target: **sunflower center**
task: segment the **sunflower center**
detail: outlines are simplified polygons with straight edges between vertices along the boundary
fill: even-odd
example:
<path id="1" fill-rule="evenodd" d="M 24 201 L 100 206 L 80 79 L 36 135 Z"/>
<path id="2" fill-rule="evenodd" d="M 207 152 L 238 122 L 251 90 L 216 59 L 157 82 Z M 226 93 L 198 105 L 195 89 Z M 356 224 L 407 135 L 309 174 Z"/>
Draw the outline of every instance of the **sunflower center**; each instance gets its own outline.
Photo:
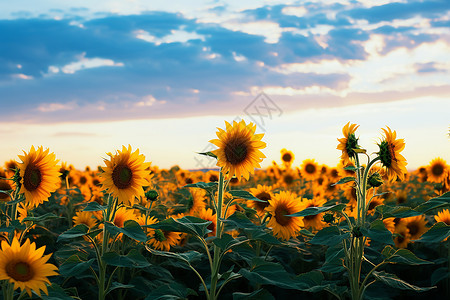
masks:
<path id="1" fill-rule="evenodd" d="M 310 174 L 314 174 L 316 171 L 316 166 L 312 164 L 308 163 L 310 164 L 307 164 L 305 167 L 305 171 Z"/>
<path id="2" fill-rule="evenodd" d="M 79 181 L 81 185 L 82 184 L 83 185 L 87 183 L 87 178 L 85 176 L 81 176 Z"/>
<path id="3" fill-rule="evenodd" d="M 290 175 L 286 175 L 285 177 L 284 175 L 284 179 L 283 177 L 285 183 L 289 185 L 293 183 L 294 181 L 294 177 Z"/>
<path id="4" fill-rule="evenodd" d="M 130 168 L 128 166 L 124 165 L 119 165 L 114 168 L 114 169 L 112 173 L 112 179 L 115 186 L 120 189 L 125 189 L 129 187 L 132 180 L 132 172 Z"/>
<path id="5" fill-rule="evenodd" d="M 282 160 L 285 162 L 289 162 L 293 159 L 292 158 L 291 154 L 287 153 L 285 153 L 284 155 L 283 153 Z"/>
<path id="6" fill-rule="evenodd" d="M 236 138 L 229 140 L 227 144 L 226 142 L 225 148 L 224 150 L 226 159 L 229 163 L 233 165 L 237 165 L 244 161 L 247 158 L 249 147 L 247 140 L 242 137 L 234 137 Z"/>
<path id="7" fill-rule="evenodd" d="M 40 185 L 42 178 L 40 170 L 35 166 L 30 164 L 26 167 L 25 172 L 23 178 L 23 183 L 25 188 L 29 191 L 33 191 L 37 189 Z"/>
<path id="8" fill-rule="evenodd" d="M 217 182 L 219 178 L 218 179 L 217 175 L 213 174 L 211 174 L 209 178 L 209 181 L 212 182 Z"/>
<path id="9" fill-rule="evenodd" d="M 441 176 L 444 172 L 444 168 L 442 164 L 434 164 L 431 169 L 432 174 L 436 176 Z"/>
<path id="10" fill-rule="evenodd" d="M 11 261 L 7 263 L 6 267 L 6 271 L 7 275 L 17 281 L 26 282 L 30 280 L 34 277 L 34 273 L 31 267 L 27 262 L 19 261 Z"/>
<path id="11" fill-rule="evenodd" d="M 288 210 L 284 206 L 280 206 L 275 209 L 275 218 L 278 224 L 279 224 L 282 226 L 286 226 L 290 223 L 291 219 L 291 217 L 285 216 L 290 214 Z"/>
<path id="12" fill-rule="evenodd" d="M 411 235 L 412 236 L 416 235 L 419 231 L 419 227 L 417 223 L 413 222 L 407 225 L 407 227 L 409 230 L 409 232 Z"/>

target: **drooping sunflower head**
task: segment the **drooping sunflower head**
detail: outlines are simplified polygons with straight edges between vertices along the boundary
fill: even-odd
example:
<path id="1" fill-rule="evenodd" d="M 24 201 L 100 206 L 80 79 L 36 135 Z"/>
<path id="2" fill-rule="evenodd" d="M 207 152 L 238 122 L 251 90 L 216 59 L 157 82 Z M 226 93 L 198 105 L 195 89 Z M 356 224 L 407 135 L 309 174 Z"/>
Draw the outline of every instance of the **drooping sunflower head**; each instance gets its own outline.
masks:
<path id="1" fill-rule="evenodd" d="M 59 188 L 60 184 L 59 171 L 60 167 L 57 165 L 58 161 L 56 158 L 54 153 L 49 153 L 49 149 L 43 150 L 42 145 L 36 149 L 32 146 L 28 154 L 24 151 L 24 155 L 18 155 L 22 162 L 18 164 L 20 171 L 20 185 L 21 183 L 20 193 L 25 195 L 25 201 L 28 206 L 36 207 L 46 201 L 47 201 L 51 194 Z"/>
<path id="2" fill-rule="evenodd" d="M 446 161 L 439 157 L 437 157 L 431 161 L 429 166 L 427 168 L 428 181 L 438 183 L 444 182 L 448 176 L 449 170 L 448 171 L 449 168 L 446 162 Z"/>
<path id="3" fill-rule="evenodd" d="M 343 163 L 346 164 L 350 162 L 350 159 L 354 159 L 356 157 L 356 153 L 353 149 L 359 149 L 360 147 L 358 144 L 358 137 L 357 139 L 355 135 L 356 129 L 360 126 L 355 124 L 350 124 L 350 122 L 349 122 L 343 127 L 342 131 L 344 136 L 344 138 L 338 139 L 339 143 L 337 147 L 337 149 L 342 151 L 341 159 L 345 162 Z"/>
<path id="4" fill-rule="evenodd" d="M 41 290 L 48 295 L 47 287 L 46 284 L 51 284 L 47 277 L 49 276 L 58 275 L 56 266 L 47 262 L 51 255 L 43 255 L 45 250 L 45 246 L 36 249 L 36 243 L 30 243 L 28 238 L 22 246 L 21 246 L 16 238 L 14 238 L 10 246 L 6 240 L 1 241 L 0 260 L 0 280 L 7 280 L 14 285 L 14 289 L 20 288 L 22 292 L 25 290 L 31 298 L 31 292 L 34 291 L 40 296 Z"/>
<path id="5" fill-rule="evenodd" d="M 301 211 L 300 201 L 295 195 L 290 192 L 281 191 L 280 193 L 274 195 L 270 201 L 269 199 L 269 205 L 265 210 L 271 214 L 271 217 L 267 226 L 272 228 L 273 233 L 275 236 L 284 240 L 288 240 L 292 237 L 295 237 L 303 224 L 302 218 L 298 217 L 294 217 L 288 216 Z"/>
<path id="6" fill-rule="evenodd" d="M 405 147 L 404 139 L 397 139 L 396 131 L 392 131 L 388 126 L 387 129 L 381 128 L 384 132 L 385 137 L 378 146 L 380 150 L 377 154 L 378 154 L 381 162 L 386 171 L 386 175 L 389 181 L 394 181 L 398 178 L 403 181 L 407 172 L 406 167 L 407 163 L 406 160 L 400 153 Z"/>
<path id="7" fill-rule="evenodd" d="M 313 159 L 305 159 L 300 167 L 300 172 L 302 176 L 306 180 L 311 181 L 319 177 L 321 172 L 321 170 L 319 167 L 318 163 Z"/>
<path id="8" fill-rule="evenodd" d="M 210 152 L 217 156 L 217 166 L 221 167 L 223 173 L 226 179 L 230 179 L 235 175 L 239 181 L 242 177 L 248 180 L 250 175 L 254 173 L 254 168 L 260 168 L 260 164 L 265 156 L 260 150 L 266 147 L 266 143 L 260 140 L 263 138 L 264 134 L 255 134 L 256 126 L 252 123 L 246 124 L 242 119 L 239 123 L 234 120 L 232 125 L 225 121 L 226 130 L 218 128 L 216 134 L 218 138 L 210 141 L 213 144 L 220 148 Z"/>
<path id="9" fill-rule="evenodd" d="M 118 198 L 119 203 L 123 203 L 132 206 L 134 203 L 136 197 L 144 197 L 144 191 L 143 186 L 149 185 L 148 179 L 148 168 L 150 167 L 150 163 L 145 163 L 145 156 L 139 153 L 139 148 L 133 153 L 130 144 L 127 149 L 124 145 L 121 152 L 119 149 L 116 154 L 107 153 L 111 158 L 108 160 L 104 160 L 106 167 L 103 167 L 103 173 L 99 174 L 103 180 L 101 184 L 107 192 Z"/>
<path id="10" fill-rule="evenodd" d="M 284 165 L 288 167 L 291 166 L 295 158 L 295 157 L 292 151 L 286 150 L 284 147 L 281 151 L 281 159 Z"/>

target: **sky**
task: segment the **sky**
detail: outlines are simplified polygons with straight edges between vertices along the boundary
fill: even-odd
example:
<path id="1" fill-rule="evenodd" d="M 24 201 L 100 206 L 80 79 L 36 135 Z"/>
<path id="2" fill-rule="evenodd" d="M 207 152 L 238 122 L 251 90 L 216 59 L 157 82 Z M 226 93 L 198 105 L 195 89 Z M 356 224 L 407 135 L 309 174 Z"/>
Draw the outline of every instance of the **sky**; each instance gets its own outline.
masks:
<path id="1" fill-rule="evenodd" d="M 0 162 L 13 159 L 33 145 L 48 148 L 60 159 L 79 167 L 102 165 L 106 154 L 129 144 L 142 153 L 155 165 L 168 168 L 176 164 L 184 168 L 212 167 L 213 162 L 195 153 L 214 149 L 208 141 L 215 138 L 216 127 L 224 128 L 224 122 L 242 119 L 256 123 L 258 133 L 265 133 L 264 166 L 280 159 L 280 149 L 285 148 L 294 152 L 297 166 L 307 157 L 332 166 L 337 165 L 340 154 L 336 147 L 346 122 L 359 124 L 360 144 L 373 154 L 381 137 L 381 128 L 390 127 L 407 143 L 404 152 L 410 170 L 426 164 L 438 155 L 450 163 L 450 11 L 450 2 L 446 0 L 406 1 L 377 0 L 245 1 L 83 1 L 14 0 L 0 2 Z"/>

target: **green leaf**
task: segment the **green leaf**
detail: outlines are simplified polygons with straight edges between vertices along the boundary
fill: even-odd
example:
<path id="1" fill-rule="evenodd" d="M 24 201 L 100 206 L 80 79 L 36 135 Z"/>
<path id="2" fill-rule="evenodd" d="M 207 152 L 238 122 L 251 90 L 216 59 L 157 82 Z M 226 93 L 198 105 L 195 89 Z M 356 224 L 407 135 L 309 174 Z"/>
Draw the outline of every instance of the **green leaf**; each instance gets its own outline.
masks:
<path id="1" fill-rule="evenodd" d="M 136 249 L 132 249 L 127 255 L 120 255 L 115 252 L 107 252 L 103 254 L 102 259 L 109 265 L 121 267 L 138 268 L 144 268 L 150 266 L 150 264 L 145 257 L 141 254 Z"/>
<path id="2" fill-rule="evenodd" d="M 230 235 L 225 233 L 224 233 L 221 238 L 215 238 L 213 241 L 214 244 L 223 250 L 224 250 L 236 240 Z"/>
<path id="3" fill-rule="evenodd" d="M 436 284 L 450 276 L 450 272 L 449 272 L 447 267 L 442 267 L 437 269 L 436 269 L 431 276 L 431 283 L 432 285 L 436 285 Z"/>
<path id="4" fill-rule="evenodd" d="M 275 300 L 274 296 L 264 289 L 260 289 L 251 293 L 247 293 L 237 292 L 233 293 L 233 300 Z"/>
<path id="5" fill-rule="evenodd" d="M 336 205 L 320 207 L 309 207 L 301 211 L 287 216 L 292 217 L 302 217 L 316 215 L 325 212 L 329 211 L 336 212 L 341 212 L 347 206 L 344 204 L 338 204 Z"/>
<path id="6" fill-rule="evenodd" d="M 347 183 L 353 181 L 355 181 L 356 178 L 354 177 L 348 176 L 350 177 L 346 177 L 342 178 L 337 182 L 331 185 L 331 186 Z"/>
<path id="7" fill-rule="evenodd" d="M 135 285 L 130 285 L 124 284 L 114 281 L 106 292 L 105 295 L 106 295 L 112 291 L 116 289 L 123 288 L 133 288 L 134 286 Z"/>
<path id="8" fill-rule="evenodd" d="M 217 156 L 211 152 L 207 151 L 209 152 L 198 152 L 198 154 L 206 156 L 212 157 L 217 159 Z"/>
<path id="9" fill-rule="evenodd" d="M 121 232 L 125 235 L 131 238 L 141 242 L 145 242 L 147 241 L 147 237 L 145 233 L 137 222 L 133 220 L 129 220 L 125 221 L 124 226 L 125 227 L 121 228 Z"/>
<path id="10" fill-rule="evenodd" d="M 168 231 L 179 232 L 183 232 L 193 234 L 202 237 L 202 238 L 211 231 L 207 227 L 213 222 L 204 220 L 200 218 L 190 216 L 186 216 L 179 219 L 170 218 L 149 226 L 154 229 L 159 229 Z"/>
<path id="11" fill-rule="evenodd" d="M 421 204 L 414 209 L 416 211 L 421 213 L 425 213 L 431 210 L 437 209 L 440 208 L 449 208 L 450 206 L 450 192 L 448 192 L 438 197 L 434 198 L 433 198 L 424 203 Z"/>
<path id="12" fill-rule="evenodd" d="M 351 165 L 343 168 L 345 169 L 343 170 L 352 171 L 356 172 L 356 171 L 359 169 L 354 166 L 351 166 Z"/>
<path id="13" fill-rule="evenodd" d="M 408 283 L 402 280 L 395 275 L 393 274 L 387 273 L 383 271 L 379 272 L 375 271 L 372 274 L 376 279 L 391 287 L 403 290 L 409 290 L 417 292 L 423 292 L 428 291 L 434 288 L 436 287 L 419 287 Z"/>
<path id="14" fill-rule="evenodd" d="M 199 182 L 195 183 L 189 184 L 182 186 L 186 188 L 190 187 L 195 188 L 200 188 L 205 190 L 209 192 L 214 191 L 212 190 L 217 190 L 218 186 L 218 183 L 216 182 L 207 182 L 209 183 L 202 182 Z"/>
<path id="15" fill-rule="evenodd" d="M 443 222 L 439 222 L 439 223 L 434 224 L 429 230 L 422 235 L 420 239 L 415 241 L 416 242 L 432 243 L 436 243 L 440 242 L 444 240 L 450 236 L 450 226 Z"/>
<path id="16" fill-rule="evenodd" d="M 43 221 L 52 220 L 56 219 L 63 218 L 63 217 L 55 215 L 56 214 L 51 213 L 47 213 L 43 215 L 38 217 L 27 217 L 23 219 L 23 222 L 30 221 L 34 223 L 42 222 Z"/>
<path id="17" fill-rule="evenodd" d="M 202 253 L 195 251 L 191 251 L 180 253 L 161 251 L 153 249 L 146 245 L 146 249 L 152 254 L 165 257 L 178 259 L 185 262 L 185 263 L 190 264 L 195 262 L 200 261 L 203 255 Z"/>
<path id="18" fill-rule="evenodd" d="M 197 296 L 197 293 L 193 290 L 175 281 L 174 281 L 169 284 L 165 284 L 157 287 L 150 292 L 144 300 L 171 300 L 188 299 L 190 295 Z"/>
<path id="19" fill-rule="evenodd" d="M 65 290 L 55 283 L 52 283 L 48 288 L 48 295 L 44 294 L 46 293 L 41 293 L 41 294 L 40 298 L 44 300 L 73 300 L 73 298 L 66 294 Z"/>
<path id="20" fill-rule="evenodd" d="M 362 233 L 369 238 L 374 241 L 380 242 L 385 244 L 394 245 L 394 240 L 393 242 L 392 234 L 385 226 L 382 220 L 375 220 L 375 221 L 371 223 L 369 229 L 361 228 Z"/>
<path id="21" fill-rule="evenodd" d="M 246 236 L 251 240 L 257 240 L 262 241 L 268 244 L 278 245 L 282 243 L 273 236 L 273 235 L 266 232 L 266 226 L 260 226 L 256 225 L 247 218 L 244 213 L 237 212 L 231 216 L 226 219 L 221 220 L 230 227 L 243 231 Z"/>
<path id="22" fill-rule="evenodd" d="M 108 206 L 103 206 L 98 203 L 94 201 L 93 202 L 89 202 L 85 208 L 84 207 L 83 211 L 101 211 L 106 209 L 107 207 Z"/>
<path id="23" fill-rule="evenodd" d="M 3 224 L 0 228 L 0 232 L 5 232 L 9 234 L 11 234 L 17 229 L 22 231 L 23 230 L 26 228 L 26 225 L 21 223 L 19 220 L 15 220 L 11 222 L 9 226 L 6 226 L 6 224 Z"/>
<path id="24" fill-rule="evenodd" d="M 342 234 L 337 226 L 329 226 L 331 227 L 326 227 L 321 230 L 318 232 L 316 234 L 309 242 L 309 243 L 314 244 L 330 246 L 333 246 L 340 243 L 345 239 L 349 238 L 350 237 L 350 233 L 346 233 Z"/>
<path id="25" fill-rule="evenodd" d="M 89 227 L 87 225 L 83 224 L 79 224 L 75 226 L 64 232 L 60 235 L 59 235 L 57 240 L 58 242 L 65 239 L 71 239 L 81 237 L 88 234 Z"/>
<path id="26" fill-rule="evenodd" d="M 267 203 L 267 201 L 263 200 L 260 199 L 251 194 L 250 192 L 242 190 L 233 190 L 228 192 L 234 197 L 232 198 L 239 199 L 251 200 L 253 201 Z"/>
<path id="27" fill-rule="evenodd" d="M 92 264 L 95 260 L 94 258 L 91 259 L 87 261 L 84 261 L 79 258 L 78 255 L 73 255 L 67 259 L 59 268 L 59 271 L 60 275 L 67 277 L 73 276 L 76 277 L 80 275 L 86 271 Z"/>
<path id="28" fill-rule="evenodd" d="M 433 263 L 419 258 L 413 253 L 410 251 L 406 249 L 398 249 L 396 250 L 390 246 L 386 246 L 382 251 L 382 255 L 386 257 L 386 261 L 390 263 L 395 263 L 411 265 L 418 265 L 431 264 Z"/>
<path id="29" fill-rule="evenodd" d="M 421 215 L 422 213 L 416 211 L 411 209 L 411 208 L 404 206 L 393 206 L 383 205 L 380 205 L 376 206 L 375 210 L 383 216 L 383 219 L 394 217 L 392 218 L 403 218 Z"/>
<path id="30" fill-rule="evenodd" d="M 328 248 L 326 252 L 326 259 L 323 265 L 319 270 L 325 272 L 330 273 L 338 273 L 344 271 L 344 263 L 343 263 L 345 256 L 345 251 L 341 243 L 337 245 L 332 247 Z"/>
<path id="31" fill-rule="evenodd" d="M 261 258 L 257 257 L 252 260 L 252 265 L 250 270 L 243 268 L 240 269 L 239 274 L 240 274 L 247 279 L 254 285 L 264 284 L 273 285 L 286 289 L 298 289 L 297 282 L 294 277 L 289 274 L 282 266 L 282 264 L 265 261 Z"/>
<path id="32" fill-rule="evenodd" d="M 302 288 L 304 290 L 308 290 L 312 288 L 321 284 L 324 279 L 324 278 L 323 274 L 319 271 L 318 270 L 314 270 L 309 272 L 298 275 L 297 278 L 299 284 Z"/>

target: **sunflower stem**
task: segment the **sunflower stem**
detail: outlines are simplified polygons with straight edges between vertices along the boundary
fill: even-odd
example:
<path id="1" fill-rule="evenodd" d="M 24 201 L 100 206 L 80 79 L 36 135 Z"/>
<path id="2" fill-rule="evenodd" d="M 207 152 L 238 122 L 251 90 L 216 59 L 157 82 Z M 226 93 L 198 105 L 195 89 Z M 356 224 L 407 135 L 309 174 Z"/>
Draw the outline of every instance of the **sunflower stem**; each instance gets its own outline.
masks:
<path id="1" fill-rule="evenodd" d="M 215 245 L 213 247 L 214 254 L 213 258 L 213 262 L 211 272 L 211 283 L 209 295 L 209 300 L 213 300 L 217 299 L 218 295 L 216 292 L 220 266 L 221 249 Z M 223 203 L 224 183 L 224 177 L 221 169 L 219 173 L 219 180 L 218 189 L 216 217 L 216 238 L 220 240 L 222 233 L 222 207 Z"/>

